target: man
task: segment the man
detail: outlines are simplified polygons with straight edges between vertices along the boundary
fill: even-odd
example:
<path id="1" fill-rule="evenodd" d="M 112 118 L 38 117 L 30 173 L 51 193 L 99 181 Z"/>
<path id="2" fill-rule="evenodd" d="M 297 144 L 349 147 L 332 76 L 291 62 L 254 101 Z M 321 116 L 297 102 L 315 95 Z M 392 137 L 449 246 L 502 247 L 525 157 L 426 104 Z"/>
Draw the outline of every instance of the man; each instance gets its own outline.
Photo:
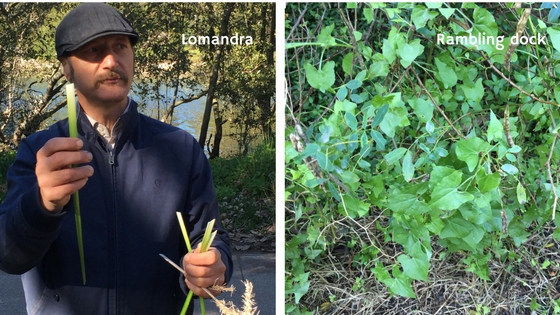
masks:
<path id="1" fill-rule="evenodd" d="M 9 273 L 22 274 L 28 314 L 177 314 L 184 302 L 186 292 L 191 289 L 197 296 L 208 297 L 203 288 L 228 282 L 232 272 L 232 261 L 227 233 L 220 225 L 216 197 L 208 162 L 196 140 L 186 132 L 139 114 L 136 103 L 127 96 L 132 83 L 134 68 L 134 45 L 139 37 L 125 16 L 107 4 L 94 3 L 80 5 L 65 17 L 56 29 L 56 50 L 67 80 L 74 83 L 78 97 L 78 139 L 68 137 L 68 120 L 60 121 L 47 130 L 36 133 L 22 141 L 15 161 L 8 170 L 8 194 L 0 209 L 0 268 Z M 210 220 L 216 219 L 218 233 L 209 252 L 187 254 L 175 211 L 182 211 L 193 248 L 201 241 L 205 227 Z M 79 189 L 86 277 L 85 286 L 82 281 L 72 194 Z M 187 273 L 185 278 L 160 257 L 160 253 L 179 263 Z"/>

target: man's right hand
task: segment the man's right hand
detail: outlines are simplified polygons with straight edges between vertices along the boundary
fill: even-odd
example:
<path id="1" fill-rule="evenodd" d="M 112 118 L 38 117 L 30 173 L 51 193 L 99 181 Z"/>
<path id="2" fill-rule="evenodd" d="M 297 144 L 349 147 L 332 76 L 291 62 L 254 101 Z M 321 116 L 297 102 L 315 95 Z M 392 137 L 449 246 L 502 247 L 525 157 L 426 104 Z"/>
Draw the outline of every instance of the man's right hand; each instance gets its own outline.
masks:
<path id="1" fill-rule="evenodd" d="M 74 138 L 64 138 L 60 137 L 51 139 L 37 152 L 37 162 L 35 170 L 38 182 L 41 200 L 43 205 L 46 210 L 54 214 L 60 212 L 63 207 L 68 203 L 72 194 L 82 188 L 86 183 L 89 177 L 93 175 L 93 166 L 87 165 L 72 168 L 72 164 L 81 164 L 90 162 L 92 159 L 92 155 L 89 151 L 80 150 L 83 146 L 82 140 Z"/>

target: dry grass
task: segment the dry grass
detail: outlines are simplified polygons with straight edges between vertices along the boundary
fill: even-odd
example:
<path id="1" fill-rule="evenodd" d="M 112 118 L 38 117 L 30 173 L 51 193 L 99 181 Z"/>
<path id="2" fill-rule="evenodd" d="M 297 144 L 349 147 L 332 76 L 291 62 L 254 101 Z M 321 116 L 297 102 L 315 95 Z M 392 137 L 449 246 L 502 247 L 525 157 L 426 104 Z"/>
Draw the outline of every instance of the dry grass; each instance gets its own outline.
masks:
<path id="1" fill-rule="evenodd" d="M 240 309 L 233 304 L 233 302 L 227 302 L 223 300 L 220 300 L 213 296 L 210 291 L 204 289 L 211 297 L 214 300 L 222 315 L 255 315 L 259 314 L 256 304 L 254 300 L 253 286 L 251 282 L 247 280 L 248 281 L 243 282 L 245 286 L 245 291 L 242 298 L 243 302 L 242 309 Z M 214 286 L 209 289 L 225 292 L 223 291 L 233 292 L 234 287 L 228 287 Z"/>
<path id="2" fill-rule="evenodd" d="M 413 288 L 417 298 L 413 299 L 391 295 L 385 286 L 376 280 L 370 269 L 374 263 L 353 263 L 353 257 L 362 249 L 356 248 L 350 250 L 340 246 L 332 247 L 321 261 L 310 267 L 310 290 L 300 301 L 318 314 L 338 315 L 363 314 L 383 314 L 387 315 L 406 314 L 493 314 L 500 315 L 523 314 L 533 315 L 540 314 L 559 314 L 554 312 L 555 301 L 560 299 L 558 276 L 560 271 L 559 242 L 552 238 L 553 224 L 547 224 L 520 247 L 509 246 L 509 260 L 502 262 L 495 259 L 489 261 L 490 277 L 491 281 L 484 281 L 472 272 L 465 271 L 466 266 L 461 262 L 467 253 L 452 253 L 441 259 L 440 253 L 442 249 L 433 243 L 434 251 L 429 274 L 429 282 L 413 281 Z M 365 218 L 358 221 L 347 220 L 339 222 L 345 230 L 337 244 L 345 244 L 350 237 L 371 240 L 380 245 L 377 239 L 382 240 L 382 232 L 375 229 L 375 218 Z M 394 263 L 401 252 L 398 245 L 388 242 L 382 249 L 380 257 L 385 264 Z M 357 277 L 361 279 L 361 286 L 355 286 Z M 530 307 L 532 302 L 540 305 L 533 304 L 535 309 L 531 312 Z"/>

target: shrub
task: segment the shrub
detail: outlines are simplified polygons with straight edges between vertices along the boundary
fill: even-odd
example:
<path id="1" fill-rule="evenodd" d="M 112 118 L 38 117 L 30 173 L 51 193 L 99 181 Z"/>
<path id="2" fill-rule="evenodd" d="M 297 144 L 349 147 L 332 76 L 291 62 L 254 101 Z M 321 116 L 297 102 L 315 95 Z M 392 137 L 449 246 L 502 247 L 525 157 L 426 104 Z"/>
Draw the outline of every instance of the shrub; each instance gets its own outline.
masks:
<path id="1" fill-rule="evenodd" d="M 287 5 L 286 44 L 288 127 L 286 133 L 286 285 L 287 313 L 403 314 L 418 310 L 428 314 L 441 311 L 443 301 L 462 302 L 466 307 L 447 305 L 446 309 L 464 312 L 484 300 L 497 310 L 501 303 L 507 303 L 510 311 L 520 313 L 528 310 L 527 294 L 502 288 L 501 294 L 484 282 L 498 279 L 508 287 L 520 286 L 552 263 L 551 255 L 560 249 L 557 212 L 559 185 L 560 67 L 560 32 L 556 22 L 548 20 L 548 12 L 535 3 L 529 11 L 509 4 L 373 3 L 291 3 Z M 531 309 L 555 304 L 557 279 L 543 274 L 531 295 L 535 302 Z M 437 44 L 437 34 L 448 36 L 504 36 L 504 47 L 492 44 Z M 450 278 L 440 278 L 442 269 L 448 275 L 474 279 L 472 288 L 442 287 Z M 546 37 L 546 43 L 514 46 L 510 39 L 516 32 L 525 36 Z M 470 298 L 453 294 L 469 290 Z"/>
<path id="2" fill-rule="evenodd" d="M 274 221 L 275 150 L 272 144 L 266 143 L 260 145 L 246 155 L 242 155 L 229 158 L 218 158 L 210 160 L 215 185 L 220 203 L 222 214 L 228 218 L 227 222 L 231 222 L 231 227 L 245 231 L 249 231 L 259 226 L 272 225 Z"/>

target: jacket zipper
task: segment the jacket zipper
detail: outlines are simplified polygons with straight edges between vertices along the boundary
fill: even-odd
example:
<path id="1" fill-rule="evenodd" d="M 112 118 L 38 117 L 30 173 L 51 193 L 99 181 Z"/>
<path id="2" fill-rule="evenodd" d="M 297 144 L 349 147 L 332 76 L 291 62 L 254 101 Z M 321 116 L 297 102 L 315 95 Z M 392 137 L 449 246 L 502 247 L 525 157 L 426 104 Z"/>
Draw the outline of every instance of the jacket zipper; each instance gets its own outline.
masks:
<path id="1" fill-rule="evenodd" d="M 119 250 L 118 227 L 117 208 L 118 208 L 117 201 L 117 171 L 115 161 L 116 143 L 114 148 L 108 150 L 109 158 L 108 162 L 110 166 L 111 171 L 113 202 L 113 215 L 114 229 L 113 233 L 114 237 L 114 270 L 115 272 L 114 277 L 115 291 L 114 310 L 115 314 L 120 314 L 119 291 L 120 282 L 119 280 L 120 272 L 119 267 L 120 263 Z"/>
<path id="2" fill-rule="evenodd" d="M 113 150 L 109 150 L 109 163 L 111 166 L 114 165 L 114 148 Z"/>
<path id="3" fill-rule="evenodd" d="M 118 277 L 118 255 L 117 224 L 118 226 L 116 211 L 117 206 L 116 195 L 116 177 L 115 154 L 115 148 L 109 149 L 106 144 L 102 140 L 102 146 L 105 151 L 108 152 L 108 160 L 110 172 L 111 184 L 112 210 L 112 215 L 113 231 L 111 231 L 111 239 L 113 240 L 110 256 L 111 257 L 109 263 L 113 266 L 109 268 L 112 272 L 109 279 L 114 285 L 114 292 L 109 297 L 109 303 L 108 314 L 119 314 L 118 289 L 119 284 Z"/>

